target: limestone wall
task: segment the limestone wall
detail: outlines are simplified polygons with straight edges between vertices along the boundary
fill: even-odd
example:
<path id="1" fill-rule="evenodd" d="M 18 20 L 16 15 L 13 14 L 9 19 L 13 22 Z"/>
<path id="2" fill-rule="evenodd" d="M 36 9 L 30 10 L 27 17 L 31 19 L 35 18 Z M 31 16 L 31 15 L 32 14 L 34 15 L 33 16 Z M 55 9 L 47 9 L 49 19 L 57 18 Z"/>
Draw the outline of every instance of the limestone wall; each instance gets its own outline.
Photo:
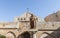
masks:
<path id="1" fill-rule="evenodd" d="M 3 22 L 1 23 L 0 21 L 0 28 L 17 28 L 17 23 L 13 22 Z"/>
<path id="2" fill-rule="evenodd" d="M 37 28 L 38 29 L 48 29 L 55 30 L 59 28 L 60 28 L 60 22 L 44 22 L 42 23 L 38 23 Z"/>

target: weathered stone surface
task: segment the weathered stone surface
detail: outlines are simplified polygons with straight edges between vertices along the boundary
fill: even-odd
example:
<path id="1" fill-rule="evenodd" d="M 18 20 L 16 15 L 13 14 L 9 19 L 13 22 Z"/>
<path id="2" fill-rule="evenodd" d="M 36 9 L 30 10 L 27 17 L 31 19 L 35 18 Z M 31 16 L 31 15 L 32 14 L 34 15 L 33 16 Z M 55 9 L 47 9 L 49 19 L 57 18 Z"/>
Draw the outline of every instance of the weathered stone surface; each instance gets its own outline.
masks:
<path id="1" fill-rule="evenodd" d="M 57 11 L 57 12 L 49 15 L 44 18 L 45 21 L 48 22 L 60 22 L 60 11 Z"/>
<path id="2" fill-rule="evenodd" d="M 23 38 L 21 37 L 25 38 L 29 37 L 28 38 L 30 37 L 31 38 L 54 38 L 58 37 L 59 38 L 60 36 L 60 22 L 45 22 L 45 21 L 41 19 L 34 15 L 29 13 L 26 13 L 21 16 L 16 17 L 14 22 L 0 22 L 0 34 L 4 35 L 8 38 Z M 57 21 L 57 19 L 60 20 L 60 18 L 57 17 L 60 17 L 60 13 L 55 13 L 51 15 L 50 18 L 46 18 L 50 21 L 51 21 L 52 18 L 52 21 Z M 31 22 L 30 17 L 31 19 L 31 17 L 33 15 L 32 21 L 33 19 L 34 21 L 34 23 Z M 31 28 L 31 25 L 32 23 L 34 25 L 34 28 Z M 52 17 L 52 15 L 53 15 L 53 16 Z M 57 16 L 56 17 L 56 15 L 57 15 Z M 48 15 L 48 17 L 49 17 L 49 16 Z M 54 18 L 53 19 L 53 17 L 54 17 Z M 31 23 L 31 24 L 30 24 L 30 23 Z"/>

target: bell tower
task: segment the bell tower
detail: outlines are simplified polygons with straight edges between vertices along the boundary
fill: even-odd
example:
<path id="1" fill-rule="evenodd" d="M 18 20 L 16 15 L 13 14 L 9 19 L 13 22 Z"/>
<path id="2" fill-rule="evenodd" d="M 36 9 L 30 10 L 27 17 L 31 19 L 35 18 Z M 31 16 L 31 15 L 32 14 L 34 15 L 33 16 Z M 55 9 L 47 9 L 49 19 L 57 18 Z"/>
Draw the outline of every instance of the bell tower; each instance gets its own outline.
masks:
<path id="1" fill-rule="evenodd" d="M 30 27 L 32 30 L 35 26 L 34 23 L 35 19 L 33 15 L 34 14 L 31 14 L 30 19 Z"/>

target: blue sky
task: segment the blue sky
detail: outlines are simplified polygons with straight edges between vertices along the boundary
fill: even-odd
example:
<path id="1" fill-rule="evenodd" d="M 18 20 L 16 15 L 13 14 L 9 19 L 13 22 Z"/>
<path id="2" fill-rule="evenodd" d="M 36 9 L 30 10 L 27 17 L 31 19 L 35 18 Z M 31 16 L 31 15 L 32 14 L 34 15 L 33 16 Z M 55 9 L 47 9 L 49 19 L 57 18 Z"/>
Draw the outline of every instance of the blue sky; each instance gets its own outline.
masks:
<path id="1" fill-rule="evenodd" d="M 14 19 L 14 17 L 19 16 L 22 14 L 24 14 L 25 11 L 26 13 L 28 7 L 30 11 L 37 16 L 41 17 L 42 18 L 46 17 L 46 16 L 59 10 L 60 10 L 60 0 L 0 0 L 0 21 L 5 21 L 3 22 L 9 21 L 13 21 Z"/>

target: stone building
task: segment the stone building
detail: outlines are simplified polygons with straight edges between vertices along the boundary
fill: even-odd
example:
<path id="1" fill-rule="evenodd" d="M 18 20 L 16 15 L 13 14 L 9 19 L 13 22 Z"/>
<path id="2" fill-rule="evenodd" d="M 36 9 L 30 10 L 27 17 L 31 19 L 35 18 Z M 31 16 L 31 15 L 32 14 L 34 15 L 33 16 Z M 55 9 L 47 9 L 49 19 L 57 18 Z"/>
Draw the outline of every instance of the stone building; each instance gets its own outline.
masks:
<path id="1" fill-rule="evenodd" d="M 48 22 L 48 21 L 51 22 L 60 22 L 60 11 L 57 11 L 57 12 L 49 15 L 45 17 L 45 21 Z"/>
<path id="2" fill-rule="evenodd" d="M 0 22 L 0 34 L 4 35 L 8 38 L 60 38 L 60 22 L 46 22 L 42 19 L 29 12 L 26 12 L 26 13 L 20 16 L 15 17 L 14 21 L 12 22 Z"/>

